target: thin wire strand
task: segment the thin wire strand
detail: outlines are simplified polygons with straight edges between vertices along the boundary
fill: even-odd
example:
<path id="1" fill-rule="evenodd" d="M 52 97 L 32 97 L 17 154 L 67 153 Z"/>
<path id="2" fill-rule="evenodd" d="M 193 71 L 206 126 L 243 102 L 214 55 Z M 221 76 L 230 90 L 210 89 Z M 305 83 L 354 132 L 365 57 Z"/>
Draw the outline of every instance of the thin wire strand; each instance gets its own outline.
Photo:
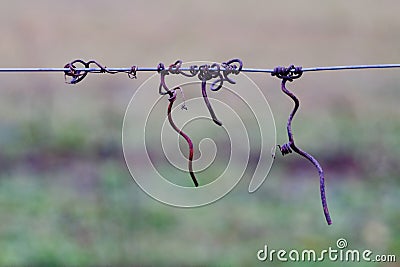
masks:
<path id="1" fill-rule="evenodd" d="M 400 64 L 379 64 L 375 65 L 354 65 L 336 66 L 316 67 L 302 68 L 303 72 L 310 72 L 329 71 L 346 70 L 369 69 L 381 69 L 396 68 L 400 68 Z M 0 68 L 0 72 L 63 72 L 70 71 L 70 68 Z M 273 73 L 274 69 L 245 68 L 242 68 L 241 72 L 256 73 Z M 96 73 L 101 73 L 102 69 L 98 68 L 75 68 L 76 71 L 80 71 Z M 108 71 L 117 72 L 126 72 L 131 70 L 133 68 L 129 67 L 130 68 L 104 68 Z M 139 67 L 135 70 L 138 72 L 156 72 L 159 70 L 156 68 L 147 68 L 145 67 L 141 68 Z M 190 71 L 190 68 L 182 68 L 179 70 L 186 71 Z"/>

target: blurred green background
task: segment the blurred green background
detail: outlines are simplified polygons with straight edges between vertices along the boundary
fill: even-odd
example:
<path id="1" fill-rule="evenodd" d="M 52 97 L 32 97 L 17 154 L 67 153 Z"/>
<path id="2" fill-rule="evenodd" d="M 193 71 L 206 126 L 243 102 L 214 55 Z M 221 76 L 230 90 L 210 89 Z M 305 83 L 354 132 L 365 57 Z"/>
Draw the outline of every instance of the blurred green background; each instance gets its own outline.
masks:
<path id="1" fill-rule="evenodd" d="M 121 127 L 125 109 L 137 87 L 149 77 L 150 73 L 139 73 L 138 80 L 130 80 L 124 75 L 90 75 L 80 84 L 73 86 L 64 84 L 62 73 L 23 74 L 0 73 L 0 265 L 75 266 L 111 265 L 116 266 L 288 266 L 292 263 L 273 262 L 258 262 L 256 254 L 265 244 L 274 249 L 311 249 L 320 250 L 335 246 L 337 238 L 346 238 L 351 249 L 370 249 L 376 254 L 399 254 L 400 246 L 399 176 L 400 142 L 400 81 L 399 70 L 366 70 L 310 73 L 289 85 L 301 99 L 302 107 L 293 125 L 297 143 L 319 159 L 326 172 L 328 201 L 333 221 L 333 226 L 326 226 L 320 204 L 317 172 L 311 165 L 295 155 L 278 156 L 267 180 L 255 194 L 247 194 L 248 179 L 243 181 L 228 195 L 210 206 L 193 209 L 182 209 L 166 206 L 154 200 L 141 191 L 130 176 L 124 162 L 121 144 Z M 0 12 L 0 67 L 59 67 L 76 58 L 95 59 L 111 67 L 136 65 L 150 67 L 162 62 L 205 60 L 220 62 L 236 57 L 241 58 L 247 67 L 271 68 L 278 65 L 322 66 L 356 64 L 400 63 L 400 1 L 301 1 L 286 3 L 275 1 L 98 1 L 2 1 Z M 279 91 L 279 80 L 261 74 L 250 75 L 262 89 L 270 104 L 276 120 L 278 143 L 286 142 L 285 124 L 293 103 Z M 369 263 L 368 266 L 399 266 L 398 263 Z M 317 266 L 321 263 L 297 263 L 296 266 Z M 339 265 L 354 266 L 358 263 L 342 263 Z M 339 263 L 325 262 L 326 267 Z"/>

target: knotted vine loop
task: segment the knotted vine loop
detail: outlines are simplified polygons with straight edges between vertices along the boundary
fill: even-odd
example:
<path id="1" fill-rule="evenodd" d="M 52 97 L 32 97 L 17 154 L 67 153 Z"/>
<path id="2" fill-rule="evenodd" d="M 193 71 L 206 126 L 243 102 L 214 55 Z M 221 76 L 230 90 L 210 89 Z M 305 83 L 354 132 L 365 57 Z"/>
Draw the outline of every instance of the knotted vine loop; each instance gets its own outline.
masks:
<path id="1" fill-rule="evenodd" d="M 127 72 L 129 78 L 132 79 L 137 79 L 137 71 L 138 67 L 134 65 L 133 65 L 130 70 L 131 71 Z"/>
<path id="2" fill-rule="evenodd" d="M 123 73 L 127 73 L 129 78 L 132 79 L 138 78 L 136 76 L 137 70 L 137 66 L 133 66 L 128 70 L 116 70 L 112 71 L 106 68 L 108 67 L 102 65 L 95 60 L 91 60 L 86 62 L 80 59 L 77 59 L 67 64 L 63 67 L 69 70 L 65 70 L 64 73 L 65 82 L 69 84 L 76 84 L 82 81 L 86 77 L 88 73 L 106 73 L 110 74 Z M 99 69 L 94 69 L 90 70 L 91 65 L 95 65 Z M 80 65 L 80 67 L 86 70 L 77 70 L 78 68 L 76 64 Z M 67 76 L 72 77 L 71 80 L 67 80 Z"/>
<path id="3" fill-rule="evenodd" d="M 77 64 L 81 65 L 82 68 L 88 68 L 89 66 L 89 64 L 82 60 L 78 59 L 64 65 L 64 68 L 69 68 L 69 70 L 68 71 L 64 71 L 64 78 L 66 83 L 71 84 L 75 84 L 81 81 L 86 77 L 88 73 L 87 71 L 83 71 L 77 70 L 75 69 L 77 68 L 75 64 Z M 68 81 L 67 78 L 67 76 L 72 77 L 72 79 Z"/>
<path id="4" fill-rule="evenodd" d="M 233 84 L 237 83 L 229 77 L 227 77 L 231 74 L 238 75 L 241 71 L 243 67 L 243 62 L 239 59 L 233 59 L 223 63 L 221 65 L 223 68 L 222 75 L 223 73 L 223 78 L 222 82 L 217 81 L 213 83 L 212 87 L 211 85 L 211 91 L 215 91 L 219 90 L 222 86 L 223 85 L 223 81 L 226 81 L 232 84 Z M 214 85 L 219 84 L 218 87 Z"/>
<path id="5" fill-rule="evenodd" d="M 301 77 L 303 73 L 301 65 L 296 67 L 294 65 L 290 65 L 288 68 L 280 66 L 274 68 L 274 71 L 270 74 L 273 76 L 275 76 L 280 79 L 292 82 L 295 79 L 297 79 Z"/>
<path id="6" fill-rule="evenodd" d="M 328 225 L 332 224 L 327 204 L 325 192 L 325 179 L 323 170 L 321 166 L 317 160 L 311 155 L 305 151 L 301 149 L 295 144 L 291 127 L 292 121 L 299 107 L 300 102 L 296 96 L 290 91 L 286 87 L 286 82 L 288 81 L 292 82 L 293 80 L 301 77 L 303 72 L 301 67 L 295 67 L 294 65 L 290 65 L 288 68 L 282 67 L 276 67 L 271 75 L 282 79 L 281 86 L 281 90 L 293 100 L 295 105 L 292 111 L 289 116 L 287 123 L 287 131 L 289 142 L 282 145 L 283 146 L 278 145 L 278 147 L 281 152 L 283 156 L 290 153 L 295 152 L 310 161 L 316 168 L 318 172 L 320 179 L 320 193 L 322 205 L 326 221 L 327 221 Z"/>
<path id="7" fill-rule="evenodd" d="M 217 79 L 211 84 L 210 89 L 213 91 L 217 91 L 221 89 L 223 85 L 224 81 L 226 81 L 232 84 L 236 82 L 229 77 L 230 74 L 238 75 L 243 67 L 243 62 L 239 59 L 233 59 L 228 61 L 221 64 L 217 63 L 210 64 L 206 64 L 199 66 L 195 65 L 191 65 L 188 70 L 184 71 L 181 69 L 182 65 L 182 61 L 178 60 L 167 68 L 163 63 L 158 64 L 157 70 L 161 77 L 160 76 L 159 94 L 163 95 L 168 94 L 170 90 L 166 84 L 165 77 L 170 74 L 179 74 L 188 77 L 193 77 L 197 75 L 198 78 L 201 82 L 201 89 L 203 98 L 211 116 L 213 120 L 217 125 L 221 126 L 222 122 L 217 118 L 214 111 L 208 98 L 207 91 L 207 81 Z"/>
<path id="8" fill-rule="evenodd" d="M 243 67 L 243 62 L 239 59 L 233 59 L 221 64 L 215 63 L 210 65 L 206 64 L 200 66 L 192 65 L 186 71 L 182 70 L 182 60 L 177 60 L 167 68 L 163 63 L 159 63 L 157 67 L 157 71 L 160 75 L 159 94 L 164 95 L 168 94 L 170 103 L 167 111 L 168 119 L 173 129 L 183 137 L 188 144 L 189 148 L 188 166 L 190 175 L 196 187 L 198 183 L 192 168 L 193 154 L 193 144 L 190 138 L 181 130 L 176 126 L 172 118 L 171 112 L 173 104 L 176 99 L 176 90 L 181 90 L 182 95 L 183 97 L 183 92 L 181 88 L 177 87 L 171 90 L 166 83 L 166 76 L 170 74 L 181 75 L 188 77 L 193 77 L 197 76 L 201 81 L 201 89 L 203 98 L 213 120 L 217 125 L 221 126 L 222 122 L 218 120 L 208 98 L 206 90 L 207 81 L 216 79 L 209 88 L 213 91 L 217 91 L 222 88 L 224 81 L 235 84 L 235 81 L 230 78 L 229 75 L 238 75 Z M 183 104 L 182 109 L 186 109 L 185 103 Z"/>
<path id="9" fill-rule="evenodd" d="M 169 70 L 164 67 L 166 66 L 162 63 L 159 63 L 157 67 L 157 71 L 160 75 L 160 81 L 159 90 L 159 94 L 162 95 L 170 94 L 170 90 L 166 84 L 165 77 L 167 75 L 169 75 Z"/>

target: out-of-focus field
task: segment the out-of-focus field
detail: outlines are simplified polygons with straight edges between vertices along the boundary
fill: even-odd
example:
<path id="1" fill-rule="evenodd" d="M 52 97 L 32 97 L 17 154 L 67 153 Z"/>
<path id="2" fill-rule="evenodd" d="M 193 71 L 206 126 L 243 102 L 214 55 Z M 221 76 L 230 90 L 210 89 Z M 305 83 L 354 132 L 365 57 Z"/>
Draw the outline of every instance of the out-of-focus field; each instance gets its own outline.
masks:
<path id="1" fill-rule="evenodd" d="M 311 165 L 295 155 L 278 156 L 267 180 L 255 194 L 247 194 L 248 180 L 244 180 L 230 194 L 214 204 L 197 209 L 178 209 L 156 202 L 139 189 L 130 176 L 124 162 L 121 144 L 121 129 L 124 112 L 134 91 L 150 74 L 140 72 L 138 80 L 130 80 L 124 75 L 90 75 L 80 84 L 73 86 L 64 84 L 62 73 L 28 74 L 0 73 L 0 265 L 62 266 L 179 266 L 251 266 L 259 264 L 255 254 L 266 244 L 272 249 L 326 249 L 330 246 L 334 248 L 337 238 L 346 238 L 350 249 L 370 249 L 376 254 L 395 254 L 399 262 L 400 240 L 400 163 L 400 70 L 366 70 L 316 73 L 307 73 L 299 80 L 289 85 L 301 99 L 302 106 L 293 126 L 298 144 L 319 159 L 327 174 L 327 195 L 334 224 L 328 227 L 325 223 L 320 205 L 317 173 Z M 0 67 L 59 67 L 76 58 L 95 59 L 111 67 L 137 65 L 155 67 L 160 61 L 169 64 L 180 58 L 185 61 L 208 60 L 219 62 L 236 57 L 241 58 L 247 67 L 271 68 L 275 66 L 293 64 L 307 66 L 390 63 L 400 63 L 400 1 L 305 1 L 285 3 L 266 1 L 174 1 L 41 1 L 2 1 L 0 12 Z M 279 81 L 266 75 L 255 74 L 250 76 L 262 89 L 270 104 L 276 120 L 278 143 L 286 142 L 285 124 L 292 102 L 279 91 Z M 375 263 L 367 266 L 398 266 L 397 263 Z M 298 263 L 298 266 L 317 266 L 321 263 Z M 326 261 L 325 266 L 338 266 L 338 263 Z M 291 263 L 277 262 L 273 266 L 286 266 Z M 347 267 L 360 263 L 346 263 Z"/>

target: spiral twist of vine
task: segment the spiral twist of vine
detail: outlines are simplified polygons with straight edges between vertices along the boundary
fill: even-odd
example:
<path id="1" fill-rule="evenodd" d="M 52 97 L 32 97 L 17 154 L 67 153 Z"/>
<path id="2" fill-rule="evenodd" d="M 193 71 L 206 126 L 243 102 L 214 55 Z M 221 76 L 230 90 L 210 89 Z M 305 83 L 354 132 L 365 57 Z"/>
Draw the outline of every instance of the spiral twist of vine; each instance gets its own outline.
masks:
<path id="1" fill-rule="evenodd" d="M 217 91 L 221 89 L 225 81 L 235 85 L 235 81 L 228 76 L 232 74 L 238 75 L 242 69 L 243 65 L 242 61 L 239 59 L 233 59 L 220 64 L 214 63 L 210 65 L 206 64 L 198 66 L 192 64 L 186 72 L 181 69 L 182 61 L 178 60 L 167 68 L 163 63 L 159 63 L 157 67 L 157 71 L 160 75 L 160 82 L 158 91 L 160 95 L 169 95 L 170 105 L 169 103 L 167 115 L 172 128 L 184 138 L 188 144 L 189 148 L 188 166 L 191 177 L 196 187 L 199 186 L 193 170 L 192 164 L 193 158 L 193 144 L 189 136 L 187 135 L 175 125 L 171 115 L 171 110 L 176 97 L 176 90 L 182 90 L 178 87 L 171 89 L 168 86 L 166 82 L 166 78 L 169 74 L 182 75 L 188 77 L 194 77 L 197 75 L 198 79 L 201 80 L 201 87 L 202 95 L 208 110 L 213 120 L 217 125 L 222 126 L 222 122 L 217 117 L 208 98 L 207 91 L 207 81 L 217 79 L 211 84 L 210 89 L 213 91 Z M 184 105 L 183 108 L 187 109 Z"/>
<path id="2" fill-rule="evenodd" d="M 278 147 L 281 152 L 283 156 L 292 153 L 293 151 L 307 159 L 315 166 L 318 171 L 320 179 L 320 193 L 322 205 L 326 221 L 327 221 L 328 225 L 332 224 L 328 207 L 326 199 L 325 190 L 325 178 L 323 170 L 319 163 L 312 155 L 301 149 L 295 144 L 291 127 L 292 121 L 299 107 L 300 102 L 296 96 L 290 91 L 286 87 L 286 81 L 292 82 L 295 78 L 296 80 L 302 76 L 303 72 L 301 67 L 295 67 L 293 64 L 288 67 L 276 67 L 270 75 L 275 76 L 282 80 L 281 85 L 281 90 L 293 100 L 295 105 L 292 111 L 289 115 L 287 123 L 287 131 L 289 142 L 282 145 L 278 145 Z"/>

